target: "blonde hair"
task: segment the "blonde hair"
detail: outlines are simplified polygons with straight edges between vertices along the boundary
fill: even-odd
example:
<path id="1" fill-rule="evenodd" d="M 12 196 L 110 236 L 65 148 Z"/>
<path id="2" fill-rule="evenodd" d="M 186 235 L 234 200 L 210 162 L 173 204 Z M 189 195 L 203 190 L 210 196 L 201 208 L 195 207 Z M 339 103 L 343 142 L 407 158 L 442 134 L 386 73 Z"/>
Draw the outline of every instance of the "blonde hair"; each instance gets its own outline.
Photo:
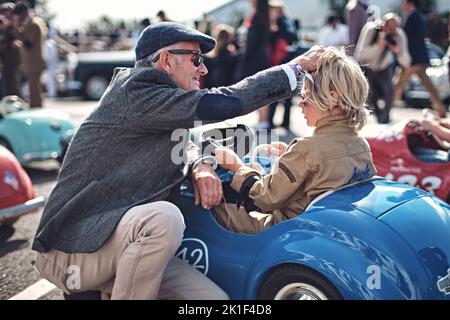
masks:
<path id="1" fill-rule="evenodd" d="M 362 129 L 367 122 L 368 112 L 366 109 L 366 103 L 369 91 L 369 84 L 361 68 L 358 63 L 347 55 L 344 49 L 339 49 L 330 47 L 325 49 L 324 53 L 319 60 L 317 71 L 313 73 L 314 85 L 305 77 L 303 84 L 303 90 L 308 91 L 308 101 L 322 111 L 338 112 L 347 116 L 349 121 L 349 126 L 358 131 Z M 332 96 L 331 91 L 335 91 L 338 96 L 338 101 Z"/>

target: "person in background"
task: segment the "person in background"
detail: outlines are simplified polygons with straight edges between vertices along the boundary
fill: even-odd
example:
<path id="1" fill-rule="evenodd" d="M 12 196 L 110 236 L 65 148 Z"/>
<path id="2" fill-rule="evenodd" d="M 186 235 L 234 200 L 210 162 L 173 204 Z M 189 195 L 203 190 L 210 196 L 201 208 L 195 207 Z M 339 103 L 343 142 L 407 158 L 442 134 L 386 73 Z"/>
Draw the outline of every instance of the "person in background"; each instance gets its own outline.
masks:
<path id="1" fill-rule="evenodd" d="M 45 43 L 46 53 L 46 63 L 47 67 L 46 74 L 46 81 L 47 97 L 56 97 L 58 92 L 57 91 L 57 79 L 56 81 L 57 73 L 57 69 L 59 61 L 59 51 L 58 46 L 55 40 L 57 34 L 56 30 L 50 27 L 48 33 L 47 39 Z"/>
<path id="2" fill-rule="evenodd" d="M 407 18 L 404 29 L 408 39 L 408 46 L 412 61 L 410 67 L 402 69 L 397 83 L 395 87 L 395 97 L 394 95 L 395 104 L 401 104 L 396 101 L 401 101 L 406 85 L 413 74 L 416 74 L 420 79 L 423 85 L 429 93 L 432 107 L 438 113 L 441 118 L 445 118 L 447 113 L 447 108 L 441 100 L 437 91 L 426 72 L 426 70 L 429 64 L 429 57 L 425 41 L 426 31 L 426 19 L 417 9 L 419 5 L 419 0 L 403 0 L 403 11 L 407 14 Z"/>
<path id="3" fill-rule="evenodd" d="M 42 102 L 40 78 L 42 73 L 46 68 L 46 63 L 43 54 L 43 49 L 45 44 L 45 40 L 47 36 L 47 28 L 45 23 L 39 16 L 31 16 L 29 11 L 30 9 L 29 3 L 22 2 L 17 4 L 13 10 L 14 25 L 17 32 L 18 38 L 23 44 L 20 49 L 24 73 L 29 85 L 29 103 L 32 108 L 42 108 Z"/>
<path id="4" fill-rule="evenodd" d="M 400 19 L 395 13 L 388 13 L 383 17 L 382 21 L 370 21 L 364 27 L 361 33 L 355 52 L 356 59 L 363 65 L 370 85 L 369 103 L 374 109 L 378 122 L 382 124 L 386 124 L 390 122 L 390 111 L 393 103 L 394 95 L 394 86 L 393 82 L 394 64 L 398 63 L 401 67 L 406 68 L 410 67 L 411 59 L 408 50 L 407 38 L 404 32 L 400 27 Z M 379 103 L 380 99 L 384 102 L 384 106 L 380 107 Z"/>
<path id="5" fill-rule="evenodd" d="M 271 60 L 273 66 L 288 62 L 292 58 L 290 52 L 291 46 L 298 41 L 296 30 L 292 22 L 288 19 L 285 6 L 282 1 L 273 1 L 275 0 L 269 2 L 269 8 L 271 27 L 272 31 L 269 44 L 269 49 Z M 282 102 L 284 109 L 284 114 L 281 126 L 289 132 L 290 122 L 290 114 L 292 103 L 292 99 L 290 98 Z M 270 129 L 275 127 L 273 120 L 278 105 L 278 101 L 270 105 L 270 111 L 269 115 Z"/>
<path id="6" fill-rule="evenodd" d="M 216 24 L 213 17 L 205 14 L 204 13 L 203 18 L 198 24 L 196 27 L 197 30 L 201 32 L 210 36 L 212 36 L 213 32 L 214 27 L 215 29 L 215 24 Z"/>
<path id="7" fill-rule="evenodd" d="M 338 47 L 344 46 L 348 45 L 349 39 L 349 33 L 348 28 L 345 24 L 340 23 L 338 15 L 336 12 L 331 12 L 328 16 L 327 21 L 325 26 L 320 29 L 317 38 L 317 44 L 327 47 L 329 46 Z"/>
<path id="8" fill-rule="evenodd" d="M 368 15 L 367 11 L 369 7 L 369 0 L 349 0 L 346 6 L 347 22 L 349 31 L 348 54 L 353 57 L 355 48 L 359 38 L 362 29 L 366 23 L 368 19 Z"/>
<path id="9" fill-rule="evenodd" d="M 13 24 L 13 11 L 15 4 L 11 2 L 7 2 L 0 5 L 0 14 L 2 17 L 0 25 L 0 32 L 1 36 L 0 47 L 0 59 L 2 66 L 2 83 L 4 95 L 13 95 L 22 96 L 20 86 L 21 76 L 21 72 L 20 68 L 21 64 L 21 60 L 20 47 L 22 46 L 22 42 L 16 36 Z"/>
<path id="10" fill-rule="evenodd" d="M 265 69 L 271 67 L 269 51 L 270 30 L 269 9 L 268 0 L 251 0 L 254 11 L 250 18 L 246 20 L 245 24 L 248 29 L 245 44 L 245 51 L 239 60 L 238 73 L 240 74 L 239 79 L 243 79 Z M 259 124 L 257 125 L 257 129 L 267 129 L 270 127 L 269 118 L 269 110 L 268 105 L 258 110 L 259 118 Z"/>
<path id="11" fill-rule="evenodd" d="M 213 30 L 213 35 L 217 42 L 216 46 L 208 56 L 208 60 L 204 60 L 209 72 L 205 81 L 205 87 L 209 88 L 225 86 L 228 86 L 234 83 L 234 76 L 238 57 L 236 53 L 236 48 L 234 45 L 234 30 L 230 25 L 220 24 Z"/>

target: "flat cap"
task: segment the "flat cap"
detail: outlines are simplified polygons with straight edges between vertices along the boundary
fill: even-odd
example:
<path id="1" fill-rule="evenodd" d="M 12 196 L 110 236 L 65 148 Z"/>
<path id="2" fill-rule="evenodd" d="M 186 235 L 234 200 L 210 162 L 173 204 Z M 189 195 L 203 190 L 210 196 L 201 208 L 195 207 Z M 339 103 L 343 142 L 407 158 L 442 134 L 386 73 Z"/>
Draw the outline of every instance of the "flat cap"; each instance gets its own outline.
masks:
<path id="1" fill-rule="evenodd" d="M 150 26 L 143 30 L 138 39 L 135 51 L 137 60 L 141 59 L 153 53 L 162 48 L 181 41 L 190 41 L 199 43 L 202 53 L 206 53 L 215 48 L 216 41 L 211 37 L 187 26 L 181 24 L 170 22 L 162 22 Z"/>

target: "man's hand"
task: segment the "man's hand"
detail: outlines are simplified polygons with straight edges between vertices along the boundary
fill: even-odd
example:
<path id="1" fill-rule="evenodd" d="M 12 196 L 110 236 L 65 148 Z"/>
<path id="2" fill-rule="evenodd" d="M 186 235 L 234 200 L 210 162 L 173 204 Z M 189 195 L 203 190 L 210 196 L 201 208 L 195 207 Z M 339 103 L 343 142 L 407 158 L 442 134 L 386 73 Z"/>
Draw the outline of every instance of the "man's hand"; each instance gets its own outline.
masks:
<path id="1" fill-rule="evenodd" d="M 299 64 L 305 71 L 312 72 L 316 71 L 318 62 L 324 51 L 324 48 L 319 46 L 314 46 L 307 52 L 302 55 L 297 57 L 292 60 L 289 64 Z"/>
<path id="2" fill-rule="evenodd" d="M 217 175 L 212 167 L 206 164 L 199 164 L 194 170 L 192 176 L 193 183 L 195 195 L 195 205 L 199 205 L 201 204 L 204 209 L 208 210 L 215 206 L 219 205 L 221 201 L 223 196 L 223 192 L 221 180 Z"/>
<path id="3" fill-rule="evenodd" d="M 234 173 L 235 172 L 241 167 L 245 165 L 243 163 L 242 161 L 237 154 L 228 148 L 224 147 L 221 147 L 214 150 L 214 154 L 217 160 L 218 165 L 224 169 L 228 170 Z"/>

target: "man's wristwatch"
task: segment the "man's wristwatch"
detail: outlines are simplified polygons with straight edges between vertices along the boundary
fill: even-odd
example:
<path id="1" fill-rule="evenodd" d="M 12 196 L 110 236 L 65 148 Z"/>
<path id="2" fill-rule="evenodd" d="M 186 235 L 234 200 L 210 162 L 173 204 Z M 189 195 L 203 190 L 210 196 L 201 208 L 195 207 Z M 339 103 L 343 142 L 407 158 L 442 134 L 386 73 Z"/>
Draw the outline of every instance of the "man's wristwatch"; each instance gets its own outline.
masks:
<path id="1" fill-rule="evenodd" d="M 305 70 L 298 64 L 288 64 L 294 72 L 295 75 L 298 80 L 301 76 L 301 75 L 305 73 Z"/>

